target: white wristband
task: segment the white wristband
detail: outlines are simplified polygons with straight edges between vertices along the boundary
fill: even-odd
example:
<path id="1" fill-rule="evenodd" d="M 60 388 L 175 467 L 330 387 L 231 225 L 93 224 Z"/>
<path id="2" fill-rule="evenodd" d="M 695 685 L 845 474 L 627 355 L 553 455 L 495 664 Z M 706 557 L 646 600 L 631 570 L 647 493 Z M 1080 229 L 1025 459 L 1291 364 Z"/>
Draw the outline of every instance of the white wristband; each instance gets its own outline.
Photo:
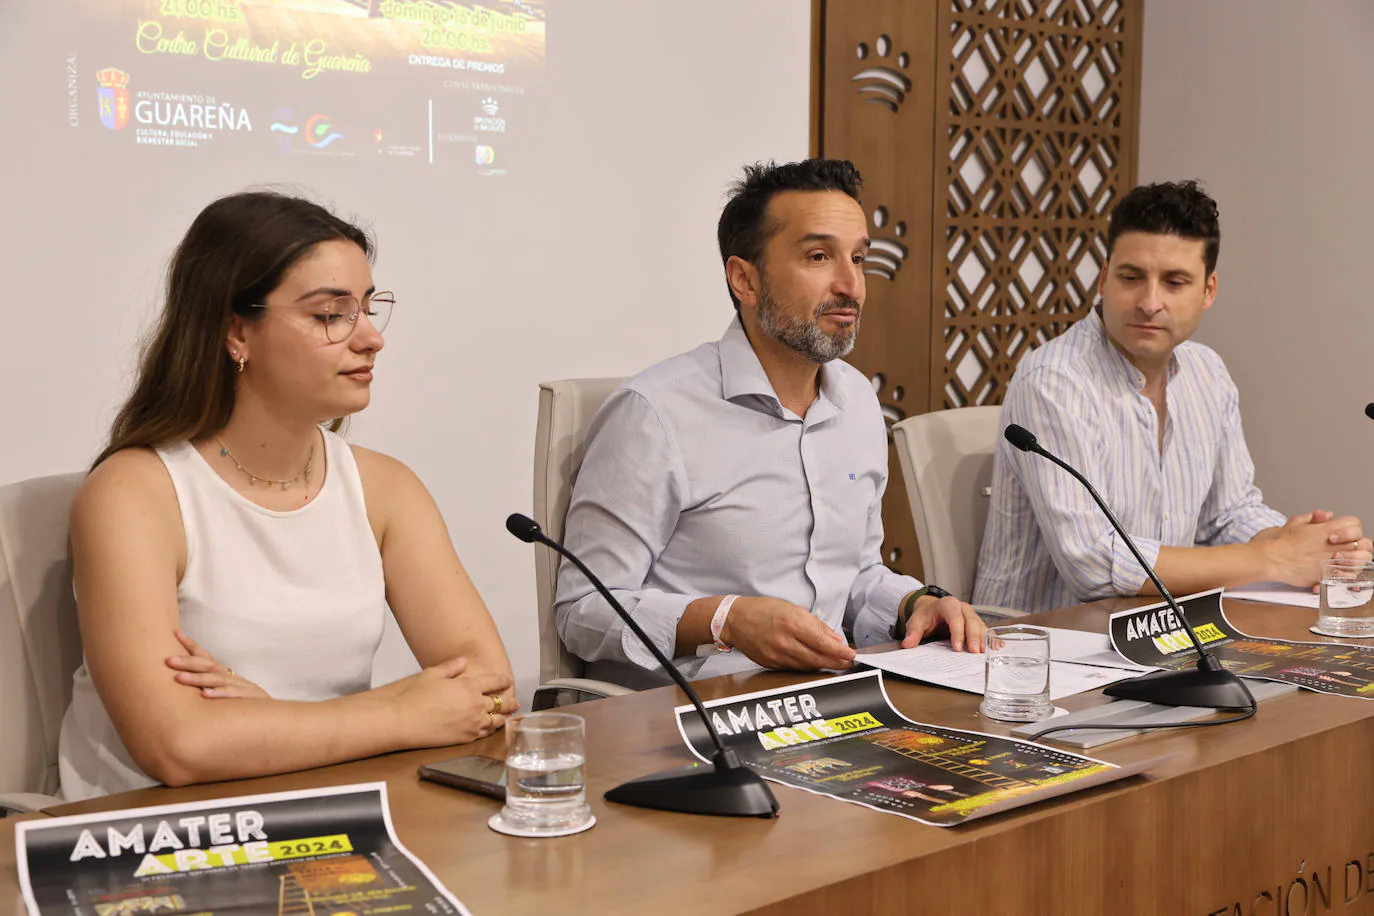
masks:
<path id="1" fill-rule="evenodd" d="M 733 647 L 723 642 L 721 636 L 726 619 L 733 604 L 740 596 L 734 595 L 727 595 L 722 599 L 713 615 L 710 626 L 710 632 L 716 649 L 720 652 L 727 652 L 732 651 Z"/>

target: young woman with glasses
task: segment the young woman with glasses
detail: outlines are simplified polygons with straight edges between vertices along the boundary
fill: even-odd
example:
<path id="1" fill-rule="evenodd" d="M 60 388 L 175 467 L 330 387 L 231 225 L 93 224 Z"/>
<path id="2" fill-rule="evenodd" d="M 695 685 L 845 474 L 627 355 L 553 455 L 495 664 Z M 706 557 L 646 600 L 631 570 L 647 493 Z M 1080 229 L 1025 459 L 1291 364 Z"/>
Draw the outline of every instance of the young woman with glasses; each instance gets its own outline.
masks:
<path id="1" fill-rule="evenodd" d="M 371 241 L 363 231 L 309 201 L 273 193 L 244 193 L 217 200 L 196 218 L 172 259 L 164 311 L 142 358 L 138 379 L 71 511 L 71 544 L 85 658 L 62 729 L 60 763 L 63 793 L 71 800 L 164 782 L 173 785 L 287 772 L 405 748 L 461 743 L 489 735 L 517 708 L 508 658 L 490 616 L 458 559 L 438 509 L 419 479 L 401 462 L 348 443 L 336 433 L 343 418 L 366 407 L 394 296 L 374 288 Z M 383 687 L 371 689 L 372 664 L 389 608 L 424 671 Z"/>

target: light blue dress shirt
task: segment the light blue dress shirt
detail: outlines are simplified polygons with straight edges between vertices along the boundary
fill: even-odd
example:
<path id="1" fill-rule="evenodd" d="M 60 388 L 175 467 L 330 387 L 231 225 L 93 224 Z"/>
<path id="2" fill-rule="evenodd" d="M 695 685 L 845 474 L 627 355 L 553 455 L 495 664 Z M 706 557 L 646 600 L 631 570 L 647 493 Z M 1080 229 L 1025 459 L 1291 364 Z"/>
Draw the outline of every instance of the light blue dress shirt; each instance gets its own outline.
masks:
<path id="1" fill-rule="evenodd" d="M 1044 448 L 1078 470 L 1091 481 L 1153 566 L 1161 546 L 1185 547 L 1243 543 L 1265 528 L 1285 524 L 1286 517 L 1264 505 L 1242 429 L 1237 389 L 1219 356 L 1205 345 L 1186 341 L 1174 350 L 1166 380 L 1166 419 L 1161 452 L 1157 411 L 1142 391 L 1146 379 L 1112 344 L 1095 309 L 1069 331 L 1023 358 L 1009 384 L 1001 416 L 1001 429 L 1014 422 L 1034 433 Z M 1136 594 L 1148 577 L 1080 483 L 1045 458 L 1016 450 L 999 435 L 995 454 L 991 505 L 977 567 L 973 603 L 1039 611 L 1111 596 Z"/>
<path id="2" fill-rule="evenodd" d="M 797 604 L 862 646 L 886 640 L 901 599 L 921 584 L 881 565 L 881 500 L 888 480 L 886 431 L 871 383 L 858 371 L 838 359 L 822 366 L 818 396 L 803 419 L 780 404 L 737 316 L 718 343 L 709 343 L 647 369 L 618 387 L 593 420 L 566 521 L 565 542 L 604 582 L 667 657 L 673 657 L 677 625 L 688 604 L 699 597 L 728 594 L 774 597 Z M 651 655 L 575 568 L 565 562 L 560 568 L 556 599 L 557 626 L 568 649 L 590 663 L 586 675 L 639 687 L 667 682 Z M 689 678 L 758 668 L 740 652 L 678 657 L 674 664 Z"/>

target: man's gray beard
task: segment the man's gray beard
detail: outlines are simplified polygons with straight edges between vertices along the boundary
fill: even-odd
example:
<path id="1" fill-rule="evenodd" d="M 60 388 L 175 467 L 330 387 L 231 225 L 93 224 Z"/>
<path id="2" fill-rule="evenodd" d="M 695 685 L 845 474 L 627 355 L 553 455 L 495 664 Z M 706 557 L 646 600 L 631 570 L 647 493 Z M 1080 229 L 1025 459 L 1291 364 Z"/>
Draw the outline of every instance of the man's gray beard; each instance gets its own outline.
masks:
<path id="1" fill-rule="evenodd" d="M 826 302 L 818 306 L 811 321 L 798 319 L 786 313 L 772 296 L 765 283 L 759 291 L 758 317 L 762 331 L 801 355 L 817 363 L 822 364 L 849 354 L 855 346 L 860 319 L 857 315 L 854 325 L 846 333 L 842 331 L 836 336 L 829 335 L 816 323 L 824 311 L 834 303 Z"/>

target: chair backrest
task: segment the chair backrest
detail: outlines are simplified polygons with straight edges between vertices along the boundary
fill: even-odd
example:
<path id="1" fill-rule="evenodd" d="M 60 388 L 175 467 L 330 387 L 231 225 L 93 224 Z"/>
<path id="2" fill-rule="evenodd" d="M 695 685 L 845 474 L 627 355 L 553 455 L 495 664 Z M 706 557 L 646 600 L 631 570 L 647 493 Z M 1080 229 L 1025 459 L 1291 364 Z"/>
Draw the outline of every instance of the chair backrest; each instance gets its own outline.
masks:
<path id="1" fill-rule="evenodd" d="M 893 434 L 915 528 L 926 580 L 942 587 L 966 601 L 971 600 L 978 557 L 989 507 L 994 448 L 998 437 L 1000 406 L 987 406 L 940 410 L 911 417 L 894 424 Z"/>
<path id="2" fill-rule="evenodd" d="M 83 660 L 68 550 L 68 519 L 71 502 L 84 476 L 83 472 L 31 479 L 0 487 L 0 793 L 56 793 L 59 788 L 57 756 L 60 727 L 71 698 L 73 674 Z"/>
<path id="3" fill-rule="evenodd" d="M 533 517 L 549 537 L 561 541 L 574 484 L 585 453 L 584 443 L 591 421 L 602 404 L 623 380 L 619 378 L 568 379 L 541 383 L 535 446 Z M 540 653 L 540 683 L 546 683 L 558 677 L 582 677 L 583 661 L 567 651 L 557 631 L 554 604 L 559 558 L 553 551 L 540 547 L 535 550 Z"/>

